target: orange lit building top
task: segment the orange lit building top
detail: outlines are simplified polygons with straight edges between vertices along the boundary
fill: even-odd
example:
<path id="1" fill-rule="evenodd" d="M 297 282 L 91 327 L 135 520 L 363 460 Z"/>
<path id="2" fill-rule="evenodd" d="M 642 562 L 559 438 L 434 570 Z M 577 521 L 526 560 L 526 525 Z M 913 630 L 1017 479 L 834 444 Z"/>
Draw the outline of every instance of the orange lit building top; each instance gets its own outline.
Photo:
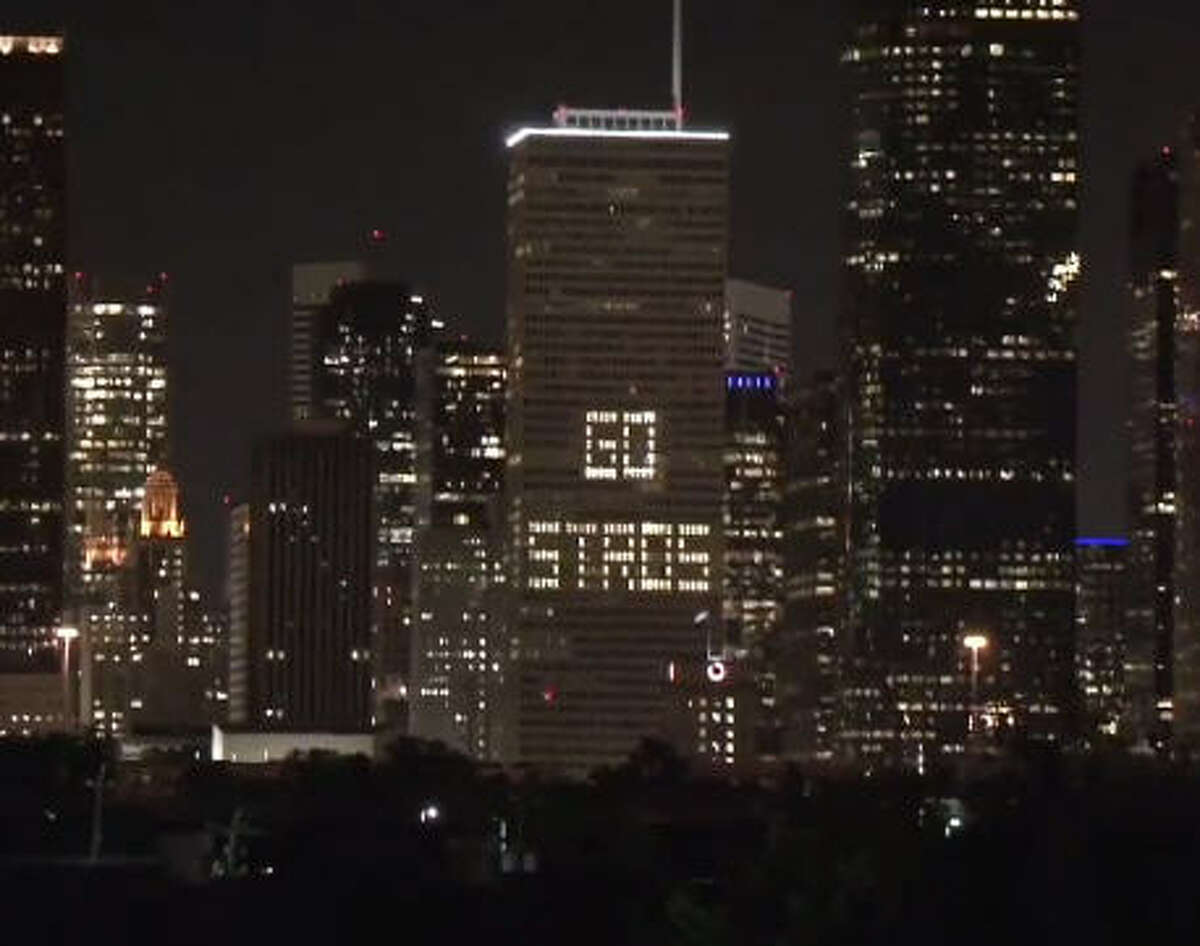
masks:
<path id="1" fill-rule="evenodd" d="M 179 514 L 178 503 L 178 486 L 172 475 L 163 468 L 152 473 L 147 480 L 142 505 L 139 533 L 142 538 L 183 538 L 185 534 L 185 524 Z"/>

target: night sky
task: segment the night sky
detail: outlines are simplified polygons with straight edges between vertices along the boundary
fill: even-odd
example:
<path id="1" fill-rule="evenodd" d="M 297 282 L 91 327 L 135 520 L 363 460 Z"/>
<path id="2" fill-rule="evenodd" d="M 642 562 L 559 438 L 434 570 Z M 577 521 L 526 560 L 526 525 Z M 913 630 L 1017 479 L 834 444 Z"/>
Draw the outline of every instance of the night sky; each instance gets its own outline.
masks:
<path id="1" fill-rule="evenodd" d="M 445 319 L 487 342 L 503 338 L 504 130 L 526 121 L 544 121 L 554 105 L 668 107 L 670 1 L 419 3 L 373 0 L 330 2 L 7 2 L 17 27 L 67 28 L 73 97 L 69 107 L 71 266 L 116 281 L 163 270 L 171 274 L 172 466 L 182 482 L 201 585 L 216 592 L 222 577 L 223 496 L 246 491 L 251 441 L 283 423 L 289 265 L 294 261 L 353 258 L 374 226 L 388 232 L 387 264 L 433 301 Z M 732 273 L 795 289 L 803 371 L 832 363 L 838 280 L 839 194 L 844 121 L 836 63 L 847 1 L 685 0 L 685 100 L 694 126 L 724 125 L 734 132 Z M 1082 532 L 1123 529 L 1124 279 L 1127 178 L 1137 157 L 1173 138 L 1188 109 L 1200 102 L 1200 5 L 1194 0 L 1094 0 L 1085 4 L 1083 249 L 1086 277 L 1081 329 L 1080 511 Z"/>

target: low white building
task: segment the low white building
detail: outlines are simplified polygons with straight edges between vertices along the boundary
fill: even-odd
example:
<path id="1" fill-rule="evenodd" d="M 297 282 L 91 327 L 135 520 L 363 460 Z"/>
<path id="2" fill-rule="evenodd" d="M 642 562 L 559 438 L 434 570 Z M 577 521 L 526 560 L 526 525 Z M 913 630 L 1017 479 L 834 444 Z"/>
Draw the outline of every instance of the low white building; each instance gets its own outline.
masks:
<path id="1" fill-rule="evenodd" d="M 375 752 L 374 736 L 368 733 L 292 732 L 226 729 L 214 725 L 212 729 L 212 761 L 248 764 L 279 762 L 296 753 L 327 752 L 342 755 L 362 755 L 373 759 Z"/>

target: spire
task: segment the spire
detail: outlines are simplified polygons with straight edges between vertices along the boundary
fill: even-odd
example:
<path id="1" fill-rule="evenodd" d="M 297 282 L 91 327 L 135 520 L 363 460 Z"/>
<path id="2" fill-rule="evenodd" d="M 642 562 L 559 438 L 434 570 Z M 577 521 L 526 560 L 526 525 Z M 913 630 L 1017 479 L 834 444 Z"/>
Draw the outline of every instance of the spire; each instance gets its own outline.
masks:
<path id="1" fill-rule="evenodd" d="M 673 9 L 672 81 L 673 109 L 678 123 L 677 128 L 683 128 L 682 71 L 682 0 L 674 0 Z"/>

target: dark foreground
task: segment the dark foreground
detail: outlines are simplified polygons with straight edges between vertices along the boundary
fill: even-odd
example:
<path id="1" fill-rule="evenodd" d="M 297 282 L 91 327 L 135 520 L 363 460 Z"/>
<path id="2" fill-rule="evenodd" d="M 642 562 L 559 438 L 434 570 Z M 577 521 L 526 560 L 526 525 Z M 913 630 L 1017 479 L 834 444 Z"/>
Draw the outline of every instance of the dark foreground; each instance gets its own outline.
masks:
<path id="1" fill-rule="evenodd" d="M 0 752 L 4 859 L 0 866 L 6 943 L 413 943 L 648 944 L 1139 943 L 1200 942 L 1200 779 L 1189 771 L 1129 760 L 1039 758 L 931 780 L 858 781 L 785 775 L 774 786 L 739 786 L 690 778 L 668 753 L 650 746 L 627 766 L 583 785 L 502 778 L 434 749 L 404 743 L 380 764 L 331 759 L 296 760 L 270 772 L 245 772 L 164 760 L 118 770 L 104 803 L 100 860 L 87 859 L 94 795 L 83 778 L 94 759 L 63 762 L 62 751 Z"/>

